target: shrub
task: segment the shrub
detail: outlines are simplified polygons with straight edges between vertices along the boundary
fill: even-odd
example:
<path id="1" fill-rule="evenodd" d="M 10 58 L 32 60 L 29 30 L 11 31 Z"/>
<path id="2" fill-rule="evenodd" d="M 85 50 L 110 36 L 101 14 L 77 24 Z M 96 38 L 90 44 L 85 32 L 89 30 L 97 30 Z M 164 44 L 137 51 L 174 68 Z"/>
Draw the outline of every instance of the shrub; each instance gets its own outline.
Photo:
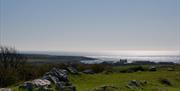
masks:
<path id="1" fill-rule="evenodd" d="M 167 79 L 165 78 L 159 78 L 160 83 L 163 84 L 170 86 L 172 86 L 171 82 Z"/>
<path id="2" fill-rule="evenodd" d="M 100 64 L 93 64 L 91 67 L 92 70 L 96 73 L 103 72 L 105 68 L 105 66 Z"/>
<path id="3" fill-rule="evenodd" d="M 19 79 L 17 75 L 18 75 L 18 70 L 22 69 L 22 68 L 26 62 L 26 57 L 25 57 L 20 54 L 18 54 L 14 48 L 2 47 L 0 47 L 0 87 L 2 87 L 10 85 L 18 81 L 18 79 Z"/>
<path id="4" fill-rule="evenodd" d="M 140 71 L 145 71 L 146 69 L 142 66 L 128 66 L 130 67 L 126 67 L 118 68 L 120 69 L 116 70 L 117 72 L 126 73 L 130 73 Z"/>

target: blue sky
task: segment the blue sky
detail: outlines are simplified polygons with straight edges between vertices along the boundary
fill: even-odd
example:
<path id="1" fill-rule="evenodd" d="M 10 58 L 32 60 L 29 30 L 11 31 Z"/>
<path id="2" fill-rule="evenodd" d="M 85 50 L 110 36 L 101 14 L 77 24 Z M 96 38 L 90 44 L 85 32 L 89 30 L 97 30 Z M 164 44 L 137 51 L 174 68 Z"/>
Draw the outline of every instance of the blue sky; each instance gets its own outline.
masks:
<path id="1" fill-rule="evenodd" d="M 0 0 L 0 22 L 0 31 L 1 45 L 14 46 L 19 50 L 28 51 L 94 51 L 103 51 L 107 50 L 111 51 L 118 50 L 127 50 L 168 51 L 180 51 L 180 24 L 179 26 L 180 18 L 180 0 Z"/>

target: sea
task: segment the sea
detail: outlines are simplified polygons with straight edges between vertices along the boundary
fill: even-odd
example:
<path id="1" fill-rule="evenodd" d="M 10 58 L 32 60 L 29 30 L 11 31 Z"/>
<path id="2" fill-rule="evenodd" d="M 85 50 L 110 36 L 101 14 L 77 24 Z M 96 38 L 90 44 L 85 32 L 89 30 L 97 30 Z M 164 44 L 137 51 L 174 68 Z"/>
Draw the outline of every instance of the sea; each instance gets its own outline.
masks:
<path id="1" fill-rule="evenodd" d="M 144 61 L 161 62 L 173 62 L 179 64 L 180 64 L 180 51 L 175 52 L 173 51 L 174 52 L 157 51 L 130 51 L 126 52 L 128 51 L 122 52 L 61 52 L 57 51 L 59 52 L 49 51 L 37 51 L 39 52 L 35 51 L 37 52 L 28 52 L 29 53 L 43 54 L 65 56 L 83 56 L 97 59 L 95 60 L 85 60 L 81 61 L 81 62 L 89 64 L 105 62 L 114 62 L 114 63 L 119 61 L 121 59 L 126 59 L 128 63 L 130 63 L 134 61 Z M 23 52 L 26 53 L 27 53 L 27 52 Z"/>
<path id="2" fill-rule="evenodd" d="M 171 55 L 167 56 L 169 55 L 163 56 L 153 56 L 149 55 L 151 56 L 86 56 L 89 57 L 98 59 L 96 60 L 85 60 L 81 62 L 89 64 L 97 63 L 108 62 L 115 63 L 119 61 L 121 60 L 119 59 L 126 59 L 128 63 L 132 63 L 134 61 L 144 61 L 159 62 L 173 62 L 179 64 L 180 64 L 180 56 L 173 56 Z"/>

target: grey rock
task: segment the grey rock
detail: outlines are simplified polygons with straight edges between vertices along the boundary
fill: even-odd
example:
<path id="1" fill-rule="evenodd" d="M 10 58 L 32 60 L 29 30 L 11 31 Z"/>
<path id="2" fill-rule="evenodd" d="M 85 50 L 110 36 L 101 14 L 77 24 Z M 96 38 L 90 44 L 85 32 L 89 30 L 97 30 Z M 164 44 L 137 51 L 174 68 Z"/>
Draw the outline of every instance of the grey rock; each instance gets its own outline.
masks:
<path id="1" fill-rule="evenodd" d="M 19 89 L 24 89 L 28 91 L 33 91 L 34 88 L 35 90 L 36 91 L 51 91 L 53 90 L 49 87 L 51 87 L 51 83 L 54 83 L 56 87 L 58 90 L 59 91 L 76 91 L 74 86 L 72 86 L 72 85 L 68 79 L 67 71 L 63 69 L 54 68 L 48 72 L 46 72 L 42 78 L 33 80 L 32 81 L 24 82 L 25 83 L 21 85 L 20 84 Z M 62 89 L 66 89 L 64 88 L 69 89 L 71 90 L 60 90 Z"/>
<path id="2" fill-rule="evenodd" d="M 67 81 L 68 83 L 67 72 L 68 71 L 61 69 L 53 68 L 52 70 L 46 73 L 43 77 L 43 79 L 45 79 L 53 81 L 53 83 L 57 83 L 61 81 L 65 81 L 66 82 Z"/>
<path id="3" fill-rule="evenodd" d="M 36 79 L 32 81 L 32 84 L 37 87 L 43 87 L 47 86 L 47 87 L 51 85 L 51 82 L 49 80 L 43 79 Z"/>
<path id="4" fill-rule="evenodd" d="M 55 84 L 59 82 L 59 79 L 58 78 L 51 75 L 46 75 L 42 78 L 45 79 L 46 79 L 50 81 Z"/>
<path id="5" fill-rule="evenodd" d="M 128 85 L 136 87 L 140 87 L 140 85 L 139 81 L 135 80 L 133 80 L 129 82 Z"/>
<path id="6" fill-rule="evenodd" d="M 69 89 L 71 90 L 64 90 L 67 91 L 76 91 L 74 89 L 76 88 L 74 87 L 73 87 L 69 80 L 68 79 L 67 71 L 63 69 L 53 68 L 53 69 L 46 73 L 43 77 L 43 78 L 48 80 L 55 84 L 57 89 L 60 91 L 65 91 L 61 89 L 66 89 L 64 88 Z"/>
<path id="7" fill-rule="evenodd" d="M 67 69 L 70 73 L 74 74 L 78 74 L 79 73 L 78 70 L 73 67 L 68 67 Z"/>
<path id="8" fill-rule="evenodd" d="M 147 81 L 146 80 L 140 81 L 135 80 L 131 80 L 131 82 L 130 80 L 126 86 L 131 89 L 134 89 L 139 88 L 144 89 L 142 87 L 147 84 Z"/>

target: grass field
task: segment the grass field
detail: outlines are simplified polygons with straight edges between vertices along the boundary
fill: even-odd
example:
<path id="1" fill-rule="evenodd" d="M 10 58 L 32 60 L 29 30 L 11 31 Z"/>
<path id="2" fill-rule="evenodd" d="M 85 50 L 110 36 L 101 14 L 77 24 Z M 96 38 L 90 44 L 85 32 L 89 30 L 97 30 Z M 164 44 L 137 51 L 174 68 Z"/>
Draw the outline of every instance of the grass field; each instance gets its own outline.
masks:
<path id="1" fill-rule="evenodd" d="M 72 75 L 69 78 L 73 84 L 77 87 L 77 91 L 88 91 L 101 86 L 105 85 L 109 85 L 117 87 L 118 88 L 114 91 L 167 91 L 180 91 L 180 73 L 179 66 L 178 68 L 177 66 L 175 71 L 167 71 L 167 69 L 165 68 L 159 69 L 158 71 L 152 72 L 147 71 L 143 72 L 125 73 L 118 73 L 102 74 L 104 73 L 96 74 L 91 74 L 93 75 L 88 74 Z M 141 81 L 145 80 L 147 81 L 147 85 L 143 86 L 142 88 L 132 89 L 127 88 L 126 86 L 130 80 L 136 80 Z M 172 84 L 172 86 L 170 86 L 160 83 L 159 79 L 163 79 L 161 78 L 168 79 Z M 124 67 L 119 67 L 115 69 L 121 69 Z M 125 68 L 127 68 L 126 66 Z"/>
<path id="2" fill-rule="evenodd" d="M 134 66 L 125 66 L 123 67 L 115 67 L 111 70 L 115 71 L 111 73 L 106 74 L 108 73 L 89 74 L 84 74 L 74 75 L 70 74 L 69 76 L 69 80 L 76 86 L 77 91 L 180 91 L 180 66 L 176 66 L 174 71 L 168 71 L 166 67 L 160 68 L 157 69 L 159 70 L 152 72 L 148 71 L 144 71 L 129 73 L 121 73 L 117 71 L 119 71 L 127 69 Z M 127 85 L 129 81 L 132 81 L 130 80 L 145 81 L 143 80 L 147 81 L 147 84 L 143 86 L 133 89 L 127 88 Z M 93 89 L 98 88 L 102 86 L 112 86 L 117 88 L 114 90 L 95 90 Z M 173 85 L 171 86 L 164 84 L 162 84 L 159 80 L 162 79 L 166 79 Z M 12 91 L 18 91 L 18 87 L 16 86 L 11 86 Z M 142 66 L 145 68 L 148 66 Z M 52 91 L 57 91 L 53 88 L 54 90 Z"/>

